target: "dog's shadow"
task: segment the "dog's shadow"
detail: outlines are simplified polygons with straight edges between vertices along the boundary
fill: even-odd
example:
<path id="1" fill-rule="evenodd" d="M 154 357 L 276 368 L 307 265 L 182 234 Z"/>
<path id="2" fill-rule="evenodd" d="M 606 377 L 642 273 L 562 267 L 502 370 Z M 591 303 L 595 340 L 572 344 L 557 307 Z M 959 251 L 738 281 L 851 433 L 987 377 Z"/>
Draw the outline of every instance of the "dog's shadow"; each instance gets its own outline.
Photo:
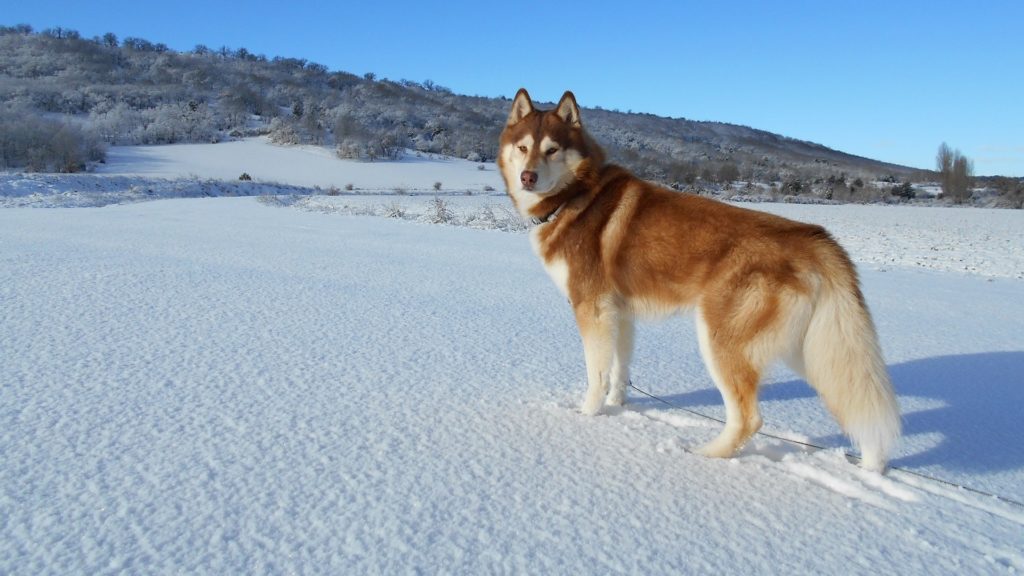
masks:
<path id="1" fill-rule="evenodd" d="M 1024 469 L 1024 366 L 1024 352 L 994 352 L 929 358 L 889 366 L 890 374 L 903 409 L 909 399 L 919 397 L 935 401 L 940 406 L 903 413 L 904 436 L 909 439 L 916 435 L 936 435 L 939 443 L 925 449 L 902 454 L 891 462 L 898 467 L 936 466 L 966 472 L 991 472 Z M 763 386 L 760 399 L 779 401 L 815 397 L 814 391 L 801 379 Z M 721 397 L 714 387 L 665 397 L 674 406 L 689 407 L 721 404 Z M 829 446 L 841 446 L 849 443 L 843 436 L 835 435 L 814 439 L 814 443 Z M 642 397 L 635 400 L 641 405 L 656 402 Z"/>

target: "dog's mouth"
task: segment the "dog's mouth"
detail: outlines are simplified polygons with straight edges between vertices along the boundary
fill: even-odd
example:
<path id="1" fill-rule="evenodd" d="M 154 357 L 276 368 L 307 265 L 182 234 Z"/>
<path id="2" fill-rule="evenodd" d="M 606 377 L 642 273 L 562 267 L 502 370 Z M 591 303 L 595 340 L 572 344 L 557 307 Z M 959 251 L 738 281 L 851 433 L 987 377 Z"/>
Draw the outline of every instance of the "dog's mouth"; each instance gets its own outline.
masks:
<path id="1" fill-rule="evenodd" d="M 547 196 L 556 192 L 561 188 L 563 183 L 558 181 L 549 181 L 546 179 L 539 179 L 535 182 L 521 182 L 521 190 L 539 196 Z"/>
<path id="2" fill-rule="evenodd" d="M 528 187 L 524 185 L 522 188 L 524 192 L 528 192 L 537 196 L 548 196 L 554 193 L 554 189 L 550 187 L 544 189 L 540 189 L 536 186 L 532 186 Z"/>

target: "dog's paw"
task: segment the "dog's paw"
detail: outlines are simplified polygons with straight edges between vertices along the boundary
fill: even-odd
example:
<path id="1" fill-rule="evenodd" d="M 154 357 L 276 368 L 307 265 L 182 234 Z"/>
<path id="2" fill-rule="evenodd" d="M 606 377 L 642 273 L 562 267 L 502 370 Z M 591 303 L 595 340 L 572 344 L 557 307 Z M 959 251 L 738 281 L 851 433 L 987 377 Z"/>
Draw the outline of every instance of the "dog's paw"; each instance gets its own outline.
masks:
<path id="1" fill-rule="evenodd" d="M 626 402 L 626 395 L 624 391 L 613 390 L 607 397 L 605 403 L 606 406 L 614 407 L 618 407 L 623 406 Z"/>
<path id="2" fill-rule="evenodd" d="M 880 474 L 884 474 L 887 464 L 886 460 L 876 453 L 864 451 L 861 458 L 860 465 L 863 469 Z"/>
<path id="3" fill-rule="evenodd" d="M 595 402 L 587 401 L 582 405 L 580 410 L 582 414 L 588 416 L 592 416 L 596 415 L 600 412 L 601 408 L 601 401 Z"/>
<path id="4" fill-rule="evenodd" d="M 719 438 L 698 447 L 693 451 L 703 456 L 713 458 L 727 458 L 732 456 L 736 451 L 736 446 L 732 443 Z"/>

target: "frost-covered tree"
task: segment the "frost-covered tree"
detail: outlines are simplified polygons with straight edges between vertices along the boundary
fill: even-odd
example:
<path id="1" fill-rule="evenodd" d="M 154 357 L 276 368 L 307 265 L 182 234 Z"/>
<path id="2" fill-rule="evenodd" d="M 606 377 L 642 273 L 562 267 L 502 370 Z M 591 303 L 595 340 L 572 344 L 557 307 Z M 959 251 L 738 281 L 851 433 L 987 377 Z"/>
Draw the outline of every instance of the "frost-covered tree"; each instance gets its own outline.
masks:
<path id="1" fill-rule="evenodd" d="M 123 102 L 119 102 L 113 108 L 101 112 L 97 110 L 90 114 L 90 122 L 97 136 L 102 140 L 111 144 L 136 144 L 141 143 L 141 136 L 139 131 L 143 123 L 140 113 Z"/>

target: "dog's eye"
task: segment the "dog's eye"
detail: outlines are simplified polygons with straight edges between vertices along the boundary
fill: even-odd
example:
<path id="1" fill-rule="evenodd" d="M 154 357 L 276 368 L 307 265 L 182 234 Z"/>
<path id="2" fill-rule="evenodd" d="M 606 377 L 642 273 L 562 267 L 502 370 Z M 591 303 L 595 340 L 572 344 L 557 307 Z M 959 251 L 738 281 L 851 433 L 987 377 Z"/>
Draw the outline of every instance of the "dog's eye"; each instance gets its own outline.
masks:
<path id="1" fill-rule="evenodd" d="M 519 146 L 518 149 L 520 152 L 525 154 L 528 150 L 526 146 Z"/>
<path id="2" fill-rule="evenodd" d="M 557 152 L 558 150 L 558 148 L 553 148 L 555 147 L 551 148 L 550 148 L 545 152 L 547 156 L 551 156 Z"/>

